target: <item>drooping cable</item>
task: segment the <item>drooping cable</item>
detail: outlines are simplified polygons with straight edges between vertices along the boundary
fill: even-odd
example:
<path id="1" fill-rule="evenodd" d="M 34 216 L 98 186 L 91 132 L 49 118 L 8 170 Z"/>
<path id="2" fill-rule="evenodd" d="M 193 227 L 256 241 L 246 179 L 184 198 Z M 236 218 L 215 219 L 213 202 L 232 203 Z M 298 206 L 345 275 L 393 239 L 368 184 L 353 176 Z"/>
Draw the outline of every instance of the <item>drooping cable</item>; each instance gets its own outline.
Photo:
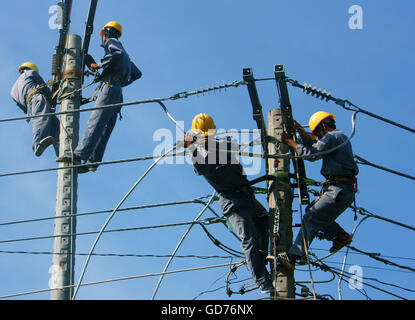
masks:
<path id="1" fill-rule="evenodd" d="M 176 146 L 170 149 L 165 153 L 160 156 L 144 173 L 136 182 L 130 189 L 127 193 L 121 200 L 115 208 L 102 227 L 100 232 L 94 242 L 89 253 L 92 254 L 102 234 L 106 227 L 114 216 L 117 211 L 124 202 L 134 190 L 141 182 L 147 175 L 157 164 L 159 162 L 167 155 L 175 150 Z M 91 257 L 89 254 L 82 270 L 80 278 L 78 284 L 72 297 L 73 301 L 76 297 L 77 293 L 81 284 L 89 262 Z"/>
<path id="2" fill-rule="evenodd" d="M 152 296 L 152 300 L 154 300 L 162 281 L 164 278 L 164 272 L 166 272 L 172 261 L 177 252 L 182 244 L 194 225 L 193 223 L 185 232 L 181 238 L 173 251 L 172 255 L 171 256 L 167 262 L 163 270 L 163 274 L 160 277 L 157 283 Z M 212 202 L 216 195 L 216 192 L 214 192 L 209 200 L 202 210 L 197 214 L 194 220 L 195 222 L 199 220 L 199 219 L 204 213 L 208 207 Z"/>

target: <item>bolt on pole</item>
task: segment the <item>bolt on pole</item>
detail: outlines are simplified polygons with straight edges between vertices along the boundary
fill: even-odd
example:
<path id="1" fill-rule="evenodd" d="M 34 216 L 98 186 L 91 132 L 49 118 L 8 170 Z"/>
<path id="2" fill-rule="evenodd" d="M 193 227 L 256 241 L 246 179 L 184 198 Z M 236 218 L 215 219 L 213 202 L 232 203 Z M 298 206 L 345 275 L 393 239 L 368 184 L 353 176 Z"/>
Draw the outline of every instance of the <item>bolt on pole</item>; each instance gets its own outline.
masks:
<path id="1" fill-rule="evenodd" d="M 73 285 L 74 281 L 75 249 L 76 219 L 73 215 L 77 213 L 77 188 L 78 184 L 77 177 L 78 174 L 77 169 L 70 168 L 58 170 L 56 205 L 54 232 L 53 258 L 51 271 L 52 275 L 50 280 L 51 293 L 50 300 L 70 300 L 72 295 L 72 287 L 58 288 Z M 81 37 L 77 35 L 68 35 L 68 38 L 65 49 L 62 93 L 67 93 L 81 88 Z M 60 120 L 60 136 L 59 157 L 67 153 L 71 154 L 78 143 L 79 137 L 79 112 L 75 112 L 61 115 Z M 65 111 L 78 110 L 80 106 L 80 92 L 74 92 L 74 94 L 61 102 L 61 111 Z M 59 163 L 59 167 L 67 167 L 73 165 L 69 163 Z"/>

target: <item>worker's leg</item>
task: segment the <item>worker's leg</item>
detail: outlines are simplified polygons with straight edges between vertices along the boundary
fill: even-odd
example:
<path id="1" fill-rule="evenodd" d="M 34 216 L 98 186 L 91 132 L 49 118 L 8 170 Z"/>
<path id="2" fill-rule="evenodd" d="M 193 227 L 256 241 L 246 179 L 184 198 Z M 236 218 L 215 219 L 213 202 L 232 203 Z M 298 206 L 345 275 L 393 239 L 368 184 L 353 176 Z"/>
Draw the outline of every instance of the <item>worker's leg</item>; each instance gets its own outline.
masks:
<path id="1" fill-rule="evenodd" d="M 258 241 L 258 249 L 260 253 L 263 257 L 264 260 L 268 254 L 269 242 L 269 224 L 270 222 L 268 213 L 265 211 L 263 212 L 258 212 L 254 215 L 253 220 L 257 231 Z"/>
<path id="2" fill-rule="evenodd" d="M 105 126 L 100 136 L 96 146 L 92 153 L 87 161 L 92 163 L 97 162 L 101 162 L 109 139 L 117 121 L 118 113 L 113 113 L 113 114 Z"/>
<path id="3" fill-rule="evenodd" d="M 117 106 L 113 108 L 109 108 L 93 110 L 87 124 L 82 141 L 78 145 L 74 152 L 74 154 L 84 160 L 88 160 L 90 156 L 96 147 L 103 132 L 105 127 L 112 118 L 117 114 L 119 109 Z M 121 86 L 111 86 L 105 83 L 101 88 L 101 89 L 95 105 L 97 107 L 122 102 Z"/>
<path id="4" fill-rule="evenodd" d="M 261 284 L 268 279 L 268 272 L 266 268 L 264 256 L 261 252 L 261 238 L 253 220 L 252 210 L 245 208 L 238 208 L 226 215 L 241 240 L 241 246 L 246 259 L 247 265 L 252 275 L 253 279 L 257 284 Z"/>
<path id="5" fill-rule="evenodd" d="M 53 117 L 44 116 L 40 117 L 32 118 L 33 138 L 33 144 L 32 149 L 35 151 L 39 143 L 44 139 L 50 136 L 54 136 L 52 129 L 53 125 Z M 50 113 L 51 109 L 50 105 L 47 100 L 44 96 L 40 94 L 35 94 L 31 99 L 31 115 L 40 115 Z"/>
<path id="6" fill-rule="evenodd" d="M 354 200 L 354 193 L 351 187 L 352 186 L 344 185 L 342 187 L 342 191 L 337 195 L 335 204 L 336 208 L 337 216 L 336 218 L 342 213 L 351 205 Z M 337 237 L 341 232 L 345 232 L 341 226 L 334 221 L 330 222 L 320 230 L 323 234 L 324 238 L 329 239 L 333 239 Z"/>
<path id="7" fill-rule="evenodd" d="M 305 237 L 305 241 L 308 248 L 319 231 L 323 232 L 323 235 L 333 237 L 343 230 L 335 221 L 340 214 L 350 205 L 353 200 L 353 194 L 347 191 L 343 192 L 343 188 L 333 185 L 329 185 L 324 187 L 321 197 L 314 202 L 306 209 L 306 213 L 303 218 L 302 230 L 300 230 L 292 247 L 289 251 L 290 254 L 300 257 L 305 255 L 303 232 Z"/>
<path id="8" fill-rule="evenodd" d="M 59 151 L 60 127 L 60 123 L 59 119 L 55 116 L 53 116 L 51 117 L 52 123 L 51 134 L 54 138 L 53 146 L 57 157 L 58 155 L 59 157 Z"/>

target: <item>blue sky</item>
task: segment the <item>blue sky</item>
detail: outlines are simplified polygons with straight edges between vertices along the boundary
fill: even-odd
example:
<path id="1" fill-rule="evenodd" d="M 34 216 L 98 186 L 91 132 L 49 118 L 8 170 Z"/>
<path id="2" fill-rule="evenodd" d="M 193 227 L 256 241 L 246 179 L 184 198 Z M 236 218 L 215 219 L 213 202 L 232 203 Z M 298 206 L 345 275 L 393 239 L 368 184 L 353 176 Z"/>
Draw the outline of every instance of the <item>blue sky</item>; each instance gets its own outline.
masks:
<path id="1" fill-rule="evenodd" d="M 131 58 L 143 72 L 143 77 L 124 90 L 124 101 L 166 97 L 179 92 L 209 87 L 242 79 L 242 68 L 251 67 L 256 78 L 272 77 L 274 64 L 284 64 L 289 77 L 330 91 L 335 97 L 348 99 L 362 108 L 413 128 L 415 124 L 413 109 L 412 86 L 414 41 L 413 1 L 388 1 L 245 1 L 166 1 L 99 0 L 89 52 L 98 60 L 103 54 L 98 34 L 101 27 L 110 20 L 118 20 L 123 26 L 122 41 Z M 0 13 L 3 29 L 3 45 L 0 51 L 0 95 L 2 119 L 23 116 L 10 97 L 10 89 L 18 76 L 17 69 L 22 62 L 31 61 L 37 64 L 44 79 L 50 79 L 51 59 L 58 40 L 58 31 L 49 28 L 49 8 L 56 2 L 20 0 L 4 4 Z M 370 161 L 414 176 L 413 158 L 415 153 L 413 134 L 360 113 L 356 122 L 356 133 L 352 140 L 354 153 Z M 57 173 L 51 172 L 0 178 L 0 223 L 55 216 Z M 104 161 L 152 155 L 159 142 L 153 139 L 158 129 L 176 129 L 157 103 L 123 107 L 123 120 L 118 122 L 109 142 Z M 165 103 L 174 118 L 183 122 L 188 129 L 193 116 L 201 112 L 210 113 L 219 129 L 256 129 L 246 86 L 239 87 Z M 360 165 L 358 205 L 378 215 L 415 226 L 412 204 L 413 181 L 369 167 Z M 156 166 L 127 200 L 122 207 L 191 199 L 211 194 L 212 189 L 203 178 L 195 176 L 190 164 L 165 164 Z M 97 172 L 79 176 L 78 212 L 113 209 L 152 162 L 146 161 L 101 166 Z M 364 251 L 378 253 L 401 265 L 414 266 L 413 231 L 370 218 L 359 227 L 352 245 Z M 33 156 L 31 126 L 24 121 L 0 123 L 0 173 L 57 167 L 52 150 L 47 150 L 41 158 Z M 51 255 L 8 254 L 0 252 L 0 296 L 48 288 Z M 104 234 L 96 248 L 97 253 L 170 255 L 187 227 L 168 228 Z M 168 258 L 108 257 L 93 256 L 83 279 L 88 282 L 161 272 Z M 192 299 L 202 292 L 224 286 L 227 267 L 209 270 L 189 272 L 165 276 L 156 299 Z M 107 229 L 125 228 L 192 221 L 202 207 L 195 204 L 116 213 Z M 158 276 L 80 288 L 77 299 L 151 299 Z M 351 113 L 330 102 L 326 103 L 303 94 L 300 90 L 289 86 L 294 118 L 305 125 L 313 112 L 324 110 L 335 113 L 339 128 L 349 135 L 351 131 Z M 415 290 L 414 274 L 373 260 L 363 255 L 349 253 L 346 269 L 356 265 L 362 267 L 364 279 L 373 278 Z M 199 227 L 195 226 L 179 250 L 178 255 L 225 256 L 229 255 L 214 246 Z M 53 221 L 0 226 L 0 240 L 53 235 Z M 0 243 L 0 251 L 52 251 L 52 239 L 31 241 Z M 274 80 L 256 83 L 265 117 L 268 111 L 278 107 L 278 98 Z M 227 263 L 229 259 L 176 258 L 168 270 L 175 270 Z M 89 1 L 74 1 L 71 32 L 83 36 Z M 104 223 L 108 213 L 77 218 L 77 232 L 98 231 Z M 264 297 L 258 290 L 228 298 L 225 288 L 201 295 L 198 299 L 256 299 Z M 240 249 L 239 243 L 221 224 L 207 227 L 222 242 L 236 250 Z M 358 4 L 363 8 L 363 30 L 349 29 L 349 7 Z M 338 298 L 337 278 L 329 283 L 316 283 L 316 292 Z M 88 253 L 96 235 L 77 237 L 77 253 Z M 350 233 L 358 221 L 353 221 L 353 212 L 349 209 L 337 220 Z M 414 293 L 374 282 L 369 283 L 412 300 Z M 394 299 L 394 297 L 364 285 L 363 289 L 371 299 Z M 330 245 L 327 241 L 314 240 L 311 251 L 322 257 Z M 308 176 L 320 181 L 320 163 L 306 162 Z M 342 284 L 343 299 L 365 299 L 364 295 Z M 340 268 L 344 254 L 338 253 L 327 260 L 328 265 Z M 77 255 L 75 274 L 76 283 L 86 257 Z M 49 299 L 49 292 L 22 296 L 16 299 Z M 331 279 L 329 274 L 315 270 L 313 277 L 315 282 Z M 296 281 L 309 281 L 306 267 L 295 273 Z M 245 267 L 238 269 L 236 281 L 250 279 Z M 86 112 L 80 116 L 80 133 L 81 137 L 90 113 Z M 240 289 L 243 281 L 231 285 L 235 291 Z M 265 173 L 262 162 L 261 173 L 249 176 L 249 180 Z M 299 223 L 299 212 L 294 212 L 294 223 Z M 299 209 L 296 198 L 292 209 Z M 219 213 L 218 203 L 212 207 Z M 92 94 L 93 87 L 83 94 Z M 257 198 L 266 205 L 262 195 Z M 209 211 L 204 217 L 213 216 Z"/>

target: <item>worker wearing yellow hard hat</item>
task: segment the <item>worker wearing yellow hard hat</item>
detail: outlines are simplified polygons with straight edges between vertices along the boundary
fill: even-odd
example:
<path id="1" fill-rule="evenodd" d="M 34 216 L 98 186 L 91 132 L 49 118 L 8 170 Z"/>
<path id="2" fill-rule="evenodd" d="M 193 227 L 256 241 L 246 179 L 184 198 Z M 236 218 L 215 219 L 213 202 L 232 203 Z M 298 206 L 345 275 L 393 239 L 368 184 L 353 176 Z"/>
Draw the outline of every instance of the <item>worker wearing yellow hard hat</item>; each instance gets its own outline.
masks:
<path id="1" fill-rule="evenodd" d="M 309 126 L 310 130 L 314 133 L 314 132 L 319 125 L 325 120 L 327 119 L 331 119 L 334 120 L 335 118 L 333 114 L 328 113 L 324 111 L 320 111 L 315 113 L 310 117 L 309 122 Z"/>
<path id="2" fill-rule="evenodd" d="M 110 29 L 112 28 L 119 32 L 119 36 L 117 37 L 121 37 L 122 33 L 122 27 L 120 23 L 116 21 L 110 21 L 101 29 L 100 34 L 101 38 L 103 36 L 105 29 Z"/>
<path id="3" fill-rule="evenodd" d="M 98 64 L 88 53 L 85 57 L 85 65 L 91 70 L 101 74 L 94 80 L 100 80 L 102 84 L 95 103 L 96 108 L 106 105 L 119 104 L 123 102 L 122 88 L 130 84 L 141 77 L 141 72 L 131 60 L 128 54 L 119 39 L 122 34 L 122 27 L 120 23 L 115 21 L 110 21 L 101 29 L 100 33 L 105 54 Z M 57 162 L 63 162 L 77 164 L 85 163 L 85 166 L 79 166 L 78 173 L 84 173 L 96 170 L 103 158 L 107 144 L 117 121 L 117 118 L 121 111 L 121 106 L 117 107 L 97 109 L 92 111 L 89 119 L 82 139 L 74 151 L 73 156 L 68 152 L 56 159 Z"/>
<path id="4" fill-rule="evenodd" d="M 183 147 L 189 149 L 191 155 L 194 170 L 197 175 L 202 175 L 213 188 L 217 191 L 221 210 L 241 239 L 241 246 L 244 253 L 247 265 L 253 279 L 260 288 L 261 293 L 268 294 L 275 291 L 266 266 L 266 257 L 268 240 L 269 220 L 268 212 L 256 199 L 242 167 L 233 151 L 239 151 L 239 144 L 230 137 L 216 138 L 216 126 L 212 117 L 204 112 L 193 117 L 191 130 L 184 136 Z"/>
<path id="5" fill-rule="evenodd" d="M 29 69 L 34 70 L 39 73 L 39 69 L 38 68 L 34 63 L 30 62 L 27 62 L 23 63 L 23 64 L 19 66 L 18 71 L 19 69 L 19 73 L 22 73 L 25 68 Z"/>
<path id="6" fill-rule="evenodd" d="M 207 114 L 203 113 L 200 113 L 193 118 L 192 123 L 192 127 L 191 129 L 193 133 L 198 134 L 202 134 L 205 136 L 210 136 L 215 134 L 216 132 L 216 126 L 211 116 Z"/>
<path id="7" fill-rule="evenodd" d="M 286 133 L 282 133 L 282 142 L 292 148 L 297 156 L 305 156 L 307 160 L 314 161 L 322 159 L 321 173 L 326 179 L 319 197 L 306 209 L 306 213 L 303 218 L 303 232 L 299 232 L 295 241 L 288 253 L 289 261 L 293 266 L 298 259 L 301 265 L 305 260 L 305 252 L 304 241 L 308 248 L 317 234 L 321 233 L 325 238 L 334 242 L 330 251 L 335 252 L 351 242 L 351 237 L 335 220 L 354 202 L 357 185 L 356 176 L 359 170 L 354 159 L 351 143 L 346 135 L 337 129 L 334 115 L 324 111 L 318 111 L 309 118 L 309 126 L 313 134 L 318 140 L 312 139 L 310 135 L 306 133 L 302 126 L 295 122 L 295 127 L 301 136 L 303 143 L 298 143 Z"/>
<path id="8" fill-rule="evenodd" d="M 51 105 L 51 92 L 47 85 L 39 73 L 38 67 L 33 62 L 24 62 L 17 68 L 20 75 L 11 90 L 11 97 L 22 111 L 29 116 L 47 114 L 53 112 Z M 41 156 L 46 149 L 53 144 L 57 156 L 59 149 L 59 140 L 60 124 L 57 116 L 47 116 L 45 117 L 35 117 L 31 119 L 33 130 L 33 141 L 32 148 L 36 156 Z"/>

